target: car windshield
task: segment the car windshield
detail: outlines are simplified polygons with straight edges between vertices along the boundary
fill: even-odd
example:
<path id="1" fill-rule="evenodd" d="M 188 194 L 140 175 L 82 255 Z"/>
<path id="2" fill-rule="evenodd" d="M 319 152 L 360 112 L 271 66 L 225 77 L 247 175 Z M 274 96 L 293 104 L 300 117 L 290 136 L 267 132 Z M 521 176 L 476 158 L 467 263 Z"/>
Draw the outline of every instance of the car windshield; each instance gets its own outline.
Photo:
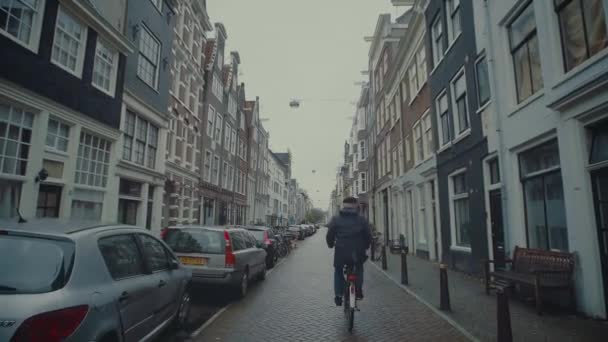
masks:
<path id="1" fill-rule="evenodd" d="M 165 241 L 170 248 L 177 253 L 194 253 L 217 254 L 223 254 L 225 249 L 225 244 L 223 232 L 219 231 L 196 229 L 169 229 L 165 238 Z"/>
<path id="2" fill-rule="evenodd" d="M 0 235 L 0 293 L 11 293 L 15 294 L 28 293 L 42 293 L 54 291 L 63 288 L 68 281 L 74 259 L 75 247 L 73 242 L 55 240 L 40 238 L 6 235 Z"/>
<path id="3" fill-rule="evenodd" d="M 264 239 L 264 230 L 249 229 L 249 230 L 253 235 L 256 239 L 258 241 L 263 241 Z"/>

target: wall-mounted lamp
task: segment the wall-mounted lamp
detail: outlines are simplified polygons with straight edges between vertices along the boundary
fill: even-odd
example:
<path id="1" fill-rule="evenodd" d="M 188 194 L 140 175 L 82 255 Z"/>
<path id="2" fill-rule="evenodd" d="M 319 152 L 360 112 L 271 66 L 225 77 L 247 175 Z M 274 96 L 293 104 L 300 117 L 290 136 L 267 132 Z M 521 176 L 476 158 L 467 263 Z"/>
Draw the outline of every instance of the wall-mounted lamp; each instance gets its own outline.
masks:
<path id="1" fill-rule="evenodd" d="M 35 181 L 36 183 L 44 181 L 48 178 L 48 172 L 47 170 L 43 168 L 38 173 L 35 179 Z"/>

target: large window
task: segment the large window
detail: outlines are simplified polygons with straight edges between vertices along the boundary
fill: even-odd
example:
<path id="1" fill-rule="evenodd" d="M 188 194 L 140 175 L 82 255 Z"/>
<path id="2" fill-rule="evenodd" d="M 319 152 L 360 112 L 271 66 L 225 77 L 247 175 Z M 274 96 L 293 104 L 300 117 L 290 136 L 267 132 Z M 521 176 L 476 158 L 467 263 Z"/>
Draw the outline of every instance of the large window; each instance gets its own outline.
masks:
<path id="1" fill-rule="evenodd" d="M 139 54 L 137 74 L 140 79 L 141 79 L 152 88 L 157 89 L 160 58 L 160 43 L 153 35 L 143 23 L 140 30 L 139 45 Z"/>
<path id="2" fill-rule="evenodd" d="M 86 132 L 81 132 L 77 158 L 76 162 L 75 183 L 85 185 L 99 187 L 106 187 L 109 169 L 111 142 Z"/>
<path id="3" fill-rule="evenodd" d="M 209 107 L 207 115 L 207 124 L 206 131 L 208 136 L 212 138 L 213 138 L 214 134 L 214 124 L 216 116 L 216 113 L 214 108 L 210 105 L 209 106 Z"/>
<path id="4" fill-rule="evenodd" d="M 432 39 L 432 47 L 434 66 L 437 66 L 441 60 L 444 54 L 443 35 L 443 31 L 442 24 L 441 15 L 438 15 L 433 22 L 431 27 Z"/>
<path id="5" fill-rule="evenodd" d="M 27 164 L 29 156 L 29 151 L 31 144 L 32 130 L 34 115 L 19 108 L 2 103 L 0 103 L 0 173 L 24 176 L 26 172 Z"/>
<path id="6" fill-rule="evenodd" d="M 207 150 L 205 153 L 204 164 L 204 180 L 207 182 L 211 182 L 211 169 L 212 159 L 213 159 L 211 151 Z"/>
<path id="7" fill-rule="evenodd" d="M 447 14 L 448 30 L 448 41 L 450 45 L 458 36 L 461 32 L 460 4 L 460 0 L 447 0 L 446 5 Z"/>
<path id="8" fill-rule="evenodd" d="M 215 126 L 215 139 L 217 143 L 221 143 L 222 132 L 223 124 L 223 119 L 221 115 L 222 114 L 217 113 L 216 115 Z"/>
<path id="9" fill-rule="evenodd" d="M 226 162 L 223 163 L 222 172 L 222 186 L 224 189 L 228 189 L 228 180 L 229 182 L 228 173 L 228 163 Z"/>
<path id="10" fill-rule="evenodd" d="M 213 177 L 213 184 L 220 186 L 219 185 L 219 173 L 220 163 L 220 159 L 218 156 L 214 156 L 213 165 L 212 175 Z"/>
<path id="11" fill-rule="evenodd" d="M 236 152 L 236 145 L 237 141 L 236 130 L 234 129 L 232 129 L 231 134 L 231 139 L 230 150 L 232 155 L 234 155 Z"/>
<path id="12" fill-rule="evenodd" d="M 438 118 L 438 123 L 439 135 L 441 139 L 441 146 L 444 146 L 450 142 L 452 137 L 451 130 L 450 118 L 448 108 L 447 92 L 446 94 L 445 92 L 437 98 L 436 103 L 436 107 Z"/>
<path id="13" fill-rule="evenodd" d="M 226 126 L 224 130 L 224 148 L 228 151 L 230 150 L 231 138 L 231 133 L 232 129 L 230 125 L 226 120 Z"/>
<path id="14" fill-rule="evenodd" d="M 433 136 L 431 118 L 429 112 L 422 117 L 422 125 L 424 144 L 423 152 L 424 152 L 425 159 L 431 156 L 433 152 L 434 148 L 433 143 Z"/>
<path id="15" fill-rule="evenodd" d="M 62 7 L 59 7 L 56 24 L 54 41 L 51 58 L 52 62 L 78 77 L 81 75 L 83 62 L 86 39 L 86 27 L 70 15 L 66 13 Z"/>
<path id="16" fill-rule="evenodd" d="M 564 66 L 566 71 L 570 70 L 608 46 L 608 38 L 606 30 L 606 25 L 605 14 L 601 0 L 554 0 L 555 9 L 558 15 L 560 25 L 562 46 L 564 61 Z"/>
<path id="17" fill-rule="evenodd" d="M 426 82 L 427 78 L 427 70 L 426 51 L 426 47 L 424 43 L 424 41 L 421 45 L 420 49 L 416 55 L 416 60 L 418 71 L 417 69 L 418 79 L 418 84 L 420 88 L 421 88 L 424 83 Z"/>
<path id="18" fill-rule="evenodd" d="M 125 117 L 123 152 L 123 159 L 151 168 L 155 167 L 156 156 L 158 144 L 158 128 L 131 112 L 127 110 Z"/>
<path id="19" fill-rule="evenodd" d="M 212 83 L 212 92 L 219 101 L 222 102 L 223 98 L 223 87 L 221 82 L 218 76 L 214 72 Z"/>
<path id="20" fill-rule="evenodd" d="M 478 100 L 479 107 L 481 107 L 488 103 L 491 97 L 491 92 L 490 87 L 487 60 L 485 54 L 477 60 L 475 64 L 477 84 Z"/>
<path id="21" fill-rule="evenodd" d="M 70 127 L 66 124 L 59 121 L 51 118 L 48 122 L 47 134 L 46 141 L 46 146 L 52 149 L 63 152 L 67 152 L 69 140 L 69 133 Z"/>
<path id="22" fill-rule="evenodd" d="M 98 39 L 97 43 L 94 66 L 93 71 L 92 84 L 99 89 L 111 96 L 114 96 L 118 61 L 118 53 L 110 48 L 108 46 Z"/>
<path id="23" fill-rule="evenodd" d="M 422 127 L 420 123 L 421 122 L 416 122 L 413 129 L 414 129 L 414 141 L 415 151 L 414 155 L 415 163 L 417 164 L 423 161 L 424 159 L 424 145 L 422 135 Z"/>
<path id="24" fill-rule="evenodd" d="M 559 151 L 557 141 L 553 141 L 524 152 L 519 155 L 521 181 L 524 192 L 528 247 L 568 251 L 568 237 L 563 188 L 560 167 Z"/>
<path id="25" fill-rule="evenodd" d="M 455 117 L 454 124 L 457 134 L 461 134 L 470 128 L 470 124 L 469 120 L 467 99 L 466 76 L 465 76 L 464 70 L 459 73 L 451 83 L 452 93 L 452 97 L 454 100 L 453 105 Z"/>
<path id="26" fill-rule="evenodd" d="M 366 172 L 361 172 L 360 174 L 359 172 L 360 180 L 360 188 L 362 193 L 368 192 L 367 191 L 367 176 Z"/>
<path id="27" fill-rule="evenodd" d="M 470 248 L 471 244 L 470 236 L 471 230 L 471 225 L 469 205 L 469 200 L 468 187 L 465 172 L 450 176 L 450 202 L 452 213 L 452 246 Z"/>
<path id="28" fill-rule="evenodd" d="M 0 33 L 18 41 L 33 49 L 33 45 L 37 43 L 34 38 L 40 33 L 38 32 L 43 15 L 42 11 L 43 0 L 8 0 L 1 3 L 0 8 Z"/>
<path id="29" fill-rule="evenodd" d="M 360 160 L 363 161 L 367 158 L 366 142 L 365 140 L 361 140 L 359 143 L 359 146 Z"/>
<path id="30" fill-rule="evenodd" d="M 534 10 L 531 2 L 516 19 L 510 24 L 509 29 L 510 47 L 514 66 L 517 96 L 518 103 L 526 99 L 543 87 L 543 80 L 541 72 L 541 65 L 539 52 Z"/>
<path id="31" fill-rule="evenodd" d="M 71 217 L 74 219 L 88 220 L 95 221 L 101 220 L 104 196 L 104 192 L 75 188 L 72 193 L 72 198 Z"/>
<path id="32" fill-rule="evenodd" d="M 418 91 L 418 81 L 416 64 L 414 62 L 410 67 L 408 71 L 409 83 L 410 97 L 410 101 L 413 101 Z"/>

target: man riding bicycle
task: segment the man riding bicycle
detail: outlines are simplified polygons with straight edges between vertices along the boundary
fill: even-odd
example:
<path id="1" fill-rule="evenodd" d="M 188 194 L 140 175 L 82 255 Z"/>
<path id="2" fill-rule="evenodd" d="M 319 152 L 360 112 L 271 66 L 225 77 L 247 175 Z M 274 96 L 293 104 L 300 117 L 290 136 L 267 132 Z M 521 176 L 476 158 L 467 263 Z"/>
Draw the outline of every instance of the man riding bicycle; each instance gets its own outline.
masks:
<path id="1" fill-rule="evenodd" d="M 333 265 L 335 269 L 334 276 L 335 303 L 338 307 L 342 305 L 342 298 L 345 286 L 343 272 L 344 265 L 354 265 L 356 270 L 356 296 L 358 300 L 363 299 L 362 284 L 363 286 L 363 263 L 367 260 L 366 249 L 370 248 L 371 240 L 371 232 L 367 219 L 359 215 L 358 210 L 358 202 L 356 198 L 352 197 L 348 197 L 343 200 L 343 208 L 338 215 L 334 216 L 328 225 L 328 231 L 326 237 L 327 244 L 330 249 L 335 246 L 334 259 Z"/>

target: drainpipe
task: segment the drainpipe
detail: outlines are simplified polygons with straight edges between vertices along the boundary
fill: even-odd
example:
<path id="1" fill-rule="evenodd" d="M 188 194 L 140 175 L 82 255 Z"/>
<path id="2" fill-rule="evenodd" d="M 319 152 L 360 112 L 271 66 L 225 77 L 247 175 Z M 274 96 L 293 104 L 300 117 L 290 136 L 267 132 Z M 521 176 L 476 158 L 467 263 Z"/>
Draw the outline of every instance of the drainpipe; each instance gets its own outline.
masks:
<path id="1" fill-rule="evenodd" d="M 494 110 L 493 112 L 495 121 L 497 137 L 497 155 L 499 162 L 499 169 L 501 173 L 501 193 L 503 213 L 503 235 L 509 225 L 509 217 L 508 213 L 509 204 L 507 199 L 508 195 L 507 190 L 507 182 L 508 178 L 504 176 L 504 154 L 509 151 L 505 151 L 504 136 L 502 128 L 501 109 L 501 97 L 497 94 L 498 85 L 494 72 L 488 72 L 489 80 L 492 86 L 492 100 L 494 103 Z M 493 37 L 492 22 L 488 2 L 484 1 L 483 7 L 486 20 L 486 41 L 487 43 L 486 56 L 488 64 L 488 71 L 496 69 L 493 46 L 491 42 Z M 505 247 L 509 246 L 509 235 L 505 233 Z M 505 254 L 508 255 L 506 247 Z"/>

